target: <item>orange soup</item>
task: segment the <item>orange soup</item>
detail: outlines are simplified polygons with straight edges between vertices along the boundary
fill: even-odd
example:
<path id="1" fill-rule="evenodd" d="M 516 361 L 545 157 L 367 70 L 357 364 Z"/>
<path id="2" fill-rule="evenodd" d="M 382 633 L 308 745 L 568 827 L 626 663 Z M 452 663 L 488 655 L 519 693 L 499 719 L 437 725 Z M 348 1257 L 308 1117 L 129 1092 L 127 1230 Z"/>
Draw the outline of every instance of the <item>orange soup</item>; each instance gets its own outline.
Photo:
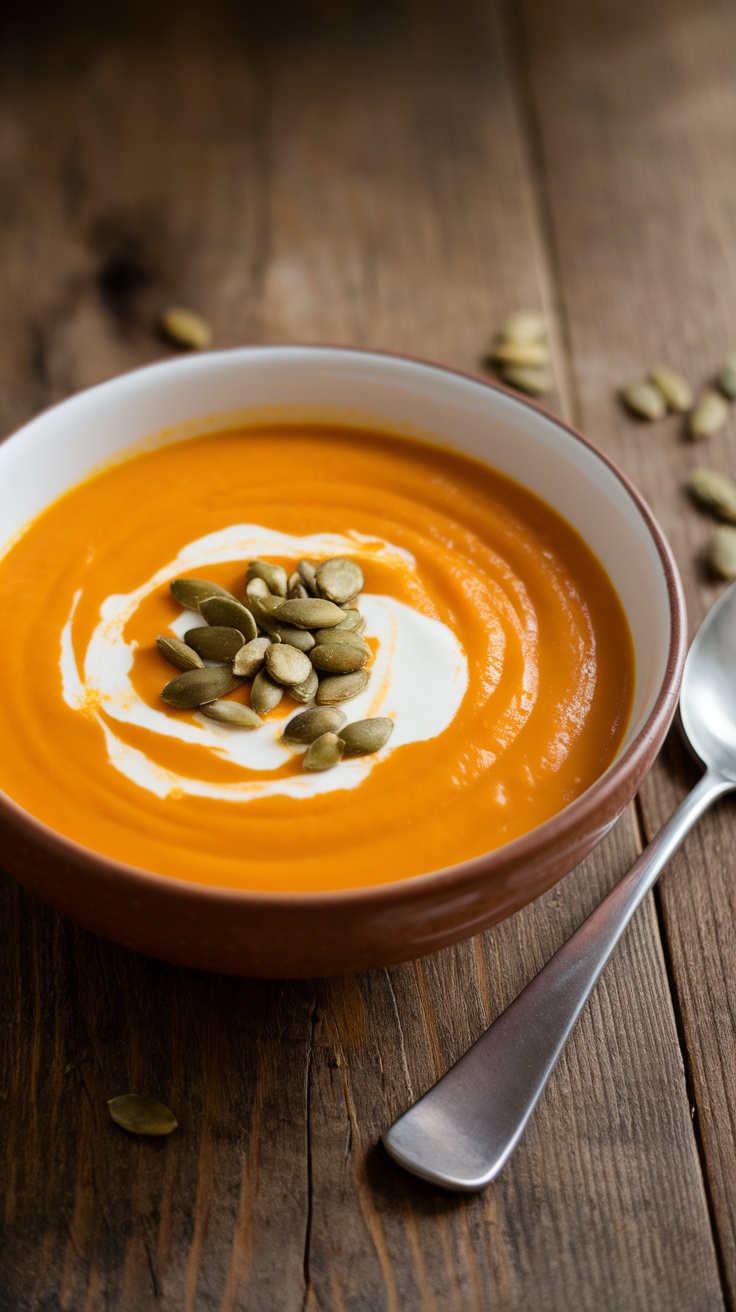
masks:
<path id="1" fill-rule="evenodd" d="M 12 623 L 0 648 L 2 678 L 0 788 L 57 832 L 112 858 L 165 875 L 214 885 L 283 892 L 337 889 L 398 880 L 476 857 L 529 831 L 579 796 L 612 762 L 626 727 L 633 694 L 633 649 L 623 609 L 606 572 L 578 534 L 551 508 L 510 479 L 458 453 L 387 434 L 326 426 L 280 426 L 227 431 L 160 446 L 107 468 L 66 494 L 33 521 L 0 562 L 0 606 Z M 298 751 L 283 746 L 282 729 L 302 707 L 287 694 L 261 727 L 249 733 L 164 704 L 160 689 L 175 673 L 155 645 L 156 634 L 180 636 L 194 623 L 167 586 L 177 576 L 208 579 L 243 599 L 246 562 L 256 557 L 293 569 L 301 557 L 316 564 L 337 555 L 358 561 L 366 582 L 358 603 L 372 655 L 368 688 L 343 707 L 349 720 L 381 715 L 393 720 L 393 734 L 380 751 L 317 774 L 304 772 Z"/>

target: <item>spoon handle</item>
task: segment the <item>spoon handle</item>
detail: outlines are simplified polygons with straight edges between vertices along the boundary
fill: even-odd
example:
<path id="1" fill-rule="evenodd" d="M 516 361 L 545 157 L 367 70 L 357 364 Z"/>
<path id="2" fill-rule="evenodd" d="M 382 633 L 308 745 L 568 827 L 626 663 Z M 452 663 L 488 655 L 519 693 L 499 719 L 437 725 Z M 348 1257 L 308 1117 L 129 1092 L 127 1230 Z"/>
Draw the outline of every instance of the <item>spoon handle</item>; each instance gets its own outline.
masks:
<path id="1" fill-rule="evenodd" d="M 579 1015 L 624 930 L 661 871 L 697 819 L 719 796 L 735 787 L 732 781 L 708 770 L 628 872 L 568 940 L 460 1060 L 386 1132 L 383 1143 L 397 1162 L 416 1175 L 449 1189 L 469 1192 L 483 1188 L 495 1177 L 514 1150 Z"/>

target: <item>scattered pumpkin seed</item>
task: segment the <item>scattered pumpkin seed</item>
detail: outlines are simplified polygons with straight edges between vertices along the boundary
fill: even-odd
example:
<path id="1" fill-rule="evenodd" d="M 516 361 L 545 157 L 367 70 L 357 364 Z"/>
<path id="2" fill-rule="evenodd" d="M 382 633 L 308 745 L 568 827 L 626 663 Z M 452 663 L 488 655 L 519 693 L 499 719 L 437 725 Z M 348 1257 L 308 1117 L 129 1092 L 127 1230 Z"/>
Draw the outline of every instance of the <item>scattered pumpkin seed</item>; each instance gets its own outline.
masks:
<path id="1" fill-rule="evenodd" d="M 349 673 L 326 677 L 320 681 L 316 694 L 316 701 L 318 705 L 334 705 L 353 698 L 363 691 L 369 682 L 369 674 L 364 669 Z"/>
<path id="2" fill-rule="evenodd" d="M 526 310 L 522 309 L 514 312 L 508 316 L 502 325 L 499 336 L 504 341 L 523 343 L 538 342 L 544 340 L 546 336 L 546 324 L 543 312 L 536 310 Z"/>
<path id="3" fill-rule="evenodd" d="M 309 675 L 305 681 L 298 685 L 292 685 L 288 690 L 291 697 L 303 704 L 307 704 L 314 699 L 319 685 L 319 681 L 316 670 L 312 667 Z"/>
<path id="4" fill-rule="evenodd" d="M 198 611 L 200 603 L 204 600 L 214 596 L 228 598 L 235 601 L 233 594 L 216 584 L 206 580 L 195 578 L 176 578 L 170 582 L 170 590 L 177 601 L 183 606 L 194 611 Z"/>
<path id="5" fill-rule="evenodd" d="M 267 671 L 272 680 L 287 687 L 301 684 L 308 678 L 310 670 L 310 658 L 304 653 L 289 644 L 271 644 L 266 654 L 265 663 Z"/>
<path id="6" fill-rule="evenodd" d="M 373 754 L 382 748 L 388 740 L 393 730 L 394 725 L 392 719 L 385 717 L 374 717 L 350 723 L 338 731 L 345 744 L 345 755 L 349 757 Z"/>
<path id="7" fill-rule="evenodd" d="M 729 357 L 722 366 L 718 374 L 718 386 L 724 394 L 729 400 L 736 400 L 736 357 Z"/>
<path id="8" fill-rule="evenodd" d="M 666 403 L 663 393 L 652 383 L 645 380 L 638 380 L 628 384 L 620 392 L 621 399 L 627 408 L 638 417 L 652 421 L 662 418 L 666 412 Z"/>
<path id="9" fill-rule="evenodd" d="M 193 709 L 216 700 L 237 688 L 242 681 L 227 667 L 219 666 L 188 670 L 167 683 L 161 693 L 162 699 L 170 705 L 179 709 Z"/>
<path id="10" fill-rule="evenodd" d="M 714 531 L 707 547 L 707 560 L 712 570 L 720 576 L 726 579 L 736 578 L 736 527 L 729 525 L 720 525 Z"/>
<path id="11" fill-rule="evenodd" d="M 665 400 L 668 410 L 675 412 L 686 412 L 692 407 L 694 398 L 689 384 L 680 372 L 666 365 L 660 365 L 651 370 L 648 376 L 649 381 L 660 390 Z"/>
<path id="12" fill-rule="evenodd" d="M 274 624 L 272 627 L 277 634 L 281 642 L 292 646 L 303 652 L 307 653 L 311 651 L 315 644 L 315 639 L 309 630 L 296 629 L 290 626 Z"/>
<path id="13" fill-rule="evenodd" d="M 201 708 L 201 713 L 213 720 L 234 727 L 246 729 L 254 729 L 262 726 L 262 721 L 252 708 L 241 702 L 230 700 L 218 700 Z"/>
<path id="14" fill-rule="evenodd" d="M 309 595 L 314 597 L 318 595 L 316 580 L 316 567 L 304 558 L 297 562 L 297 570 Z"/>
<path id="15" fill-rule="evenodd" d="M 166 635 L 159 635 L 156 639 L 157 646 L 169 662 L 182 671 L 203 667 L 203 662 L 201 658 L 193 648 L 180 640 Z"/>
<path id="16" fill-rule="evenodd" d="M 543 366 L 519 366 L 505 365 L 500 368 L 499 372 L 502 379 L 518 390 L 533 396 L 546 396 L 553 390 L 554 384 L 553 376 L 550 370 Z"/>
<path id="17" fill-rule="evenodd" d="M 233 628 L 241 632 L 245 641 L 249 641 L 257 637 L 257 628 L 253 614 L 244 606 L 234 598 L 214 596 L 203 600 L 199 606 L 200 613 L 209 624 L 215 626 Z"/>
<path id="18" fill-rule="evenodd" d="M 309 745 L 319 737 L 328 732 L 336 733 L 346 721 L 346 715 L 336 707 L 326 706 L 313 708 L 299 713 L 287 724 L 282 735 L 285 742 L 291 745 Z"/>
<path id="19" fill-rule="evenodd" d="M 285 570 L 281 565 L 257 559 L 250 562 L 248 566 L 246 578 L 248 582 L 260 577 L 266 584 L 271 594 L 286 598 L 288 578 Z"/>
<path id="20" fill-rule="evenodd" d="M 150 1136 L 166 1136 L 178 1127 L 178 1122 L 169 1108 L 154 1099 L 145 1096 L 127 1093 L 108 1100 L 109 1115 L 116 1124 L 131 1133 Z"/>
<path id="21" fill-rule="evenodd" d="M 282 698 L 284 690 L 283 686 L 276 683 L 271 679 L 265 669 L 261 669 L 256 675 L 253 681 L 250 700 L 252 709 L 260 715 L 266 715 L 278 705 Z"/>
<path id="22" fill-rule="evenodd" d="M 205 349 L 212 341 L 212 329 L 208 322 L 197 313 L 184 307 L 172 306 L 163 313 L 160 320 L 160 329 L 172 344 L 184 349 Z"/>
<path id="23" fill-rule="evenodd" d="M 736 483 L 726 475 L 714 470 L 700 467 L 693 469 L 690 473 L 688 485 L 696 500 L 725 519 L 736 522 Z"/>
<path id="24" fill-rule="evenodd" d="M 264 579 L 259 576 L 257 576 L 247 581 L 246 586 L 246 597 L 250 600 L 263 598 L 271 595 L 268 585 Z"/>
<path id="25" fill-rule="evenodd" d="M 316 584 L 321 596 L 339 605 L 343 605 L 352 601 L 364 586 L 363 572 L 357 563 L 347 557 L 335 557 L 322 562 L 316 571 Z"/>
<path id="26" fill-rule="evenodd" d="M 204 660 L 221 661 L 233 661 L 237 653 L 245 645 L 245 639 L 242 633 L 235 628 L 222 626 L 201 626 L 186 632 L 185 640 Z"/>
<path id="27" fill-rule="evenodd" d="M 265 655 L 271 643 L 269 638 L 259 637 L 248 642 L 238 651 L 233 662 L 233 673 L 239 677 L 252 678 L 262 667 L 265 659 Z"/>
<path id="28" fill-rule="evenodd" d="M 325 643 L 316 645 L 309 657 L 315 668 L 322 672 L 333 674 L 348 674 L 361 669 L 368 661 L 368 653 L 353 644 L 343 643 Z"/>
<path id="29" fill-rule="evenodd" d="M 362 622 L 362 617 L 360 613 L 357 609 L 348 609 L 345 613 L 345 617 L 341 623 L 330 630 L 322 631 L 325 632 L 337 632 L 354 631 L 358 629 Z"/>
<path id="30" fill-rule="evenodd" d="M 688 429 L 690 437 L 695 440 L 701 440 L 712 436 L 724 426 L 728 418 L 729 411 L 727 403 L 721 393 L 709 388 L 702 392 L 689 416 L 688 423 Z"/>
<path id="31" fill-rule="evenodd" d="M 274 613 L 278 621 L 290 624 L 303 629 L 312 629 L 333 627 L 344 619 L 344 615 L 339 606 L 325 598 L 311 598 L 280 601 Z"/>
<path id="32" fill-rule="evenodd" d="M 333 629 L 325 629 L 317 630 L 314 635 L 317 645 L 325 645 L 343 644 L 354 647 L 368 656 L 371 654 L 371 650 L 363 637 L 356 630 L 342 630 L 341 626 L 337 626 Z"/>
<path id="33" fill-rule="evenodd" d="M 522 341 L 502 340 L 496 343 L 492 353 L 492 359 L 498 364 L 506 366 L 543 366 L 548 364 L 550 356 L 548 345 L 543 341 Z"/>
<path id="34" fill-rule="evenodd" d="M 338 736 L 331 732 L 326 732 L 312 742 L 307 749 L 302 760 L 302 766 L 304 770 L 313 772 L 327 770 L 338 764 L 341 759 L 345 749 L 345 744 Z"/>

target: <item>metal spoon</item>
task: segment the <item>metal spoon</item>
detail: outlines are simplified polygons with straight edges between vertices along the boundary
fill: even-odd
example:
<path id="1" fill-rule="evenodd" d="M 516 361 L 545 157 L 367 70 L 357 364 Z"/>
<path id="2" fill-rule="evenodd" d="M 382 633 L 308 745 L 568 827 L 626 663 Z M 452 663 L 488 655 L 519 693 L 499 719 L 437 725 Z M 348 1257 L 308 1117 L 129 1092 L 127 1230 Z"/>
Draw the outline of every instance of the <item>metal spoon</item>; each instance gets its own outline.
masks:
<path id="1" fill-rule="evenodd" d="M 414 1174 L 449 1189 L 469 1192 L 483 1188 L 495 1178 L 515 1148 L 582 1009 L 631 918 L 694 823 L 719 796 L 736 789 L 736 583 L 727 590 L 706 617 L 691 646 L 685 664 L 680 699 L 680 717 L 686 738 L 706 767 L 704 775 L 627 874 L 473 1046 L 416 1104 L 398 1119 L 384 1136 L 384 1145 L 395 1160 Z"/>

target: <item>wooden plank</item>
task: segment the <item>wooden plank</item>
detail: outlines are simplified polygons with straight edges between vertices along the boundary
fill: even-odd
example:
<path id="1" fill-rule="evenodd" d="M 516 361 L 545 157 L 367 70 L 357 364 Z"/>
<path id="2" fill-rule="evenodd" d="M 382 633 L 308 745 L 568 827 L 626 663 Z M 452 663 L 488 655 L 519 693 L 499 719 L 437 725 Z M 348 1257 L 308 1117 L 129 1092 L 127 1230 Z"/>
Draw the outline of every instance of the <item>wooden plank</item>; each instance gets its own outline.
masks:
<path id="1" fill-rule="evenodd" d="M 615 6 L 567 0 L 552 9 L 536 0 L 526 0 L 524 39 L 564 301 L 583 427 L 620 461 L 646 495 L 669 536 L 682 572 L 693 631 L 721 590 L 703 566 L 703 550 L 712 526 L 709 517 L 692 505 L 683 489 L 689 467 L 704 463 L 736 475 L 736 417 L 707 444 L 694 446 L 683 439 L 681 420 L 674 419 L 648 429 L 625 418 L 614 400 L 614 388 L 651 362 L 664 358 L 682 369 L 697 387 L 706 384 L 736 341 L 736 253 L 732 233 L 736 186 L 732 163 L 736 139 L 735 14 L 732 6 L 712 0 L 700 3 L 626 0 Z M 736 956 L 733 882 L 729 868 L 734 812 L 728 801 L 702 820 L 661 883 L 661 906 L 723 1266 L 731 1304 L 736 1303 L 736 1088 L 734 1059 Z M 657 831 L 697 776 L 678 742 L 673 741 L 642 791 L 643 814 L 649 837 Z"/>
<path id="2" fill-rule="evenodd" d="M 260 983 L 208 977 L 151 962 L 77 931 L 6 880 L 1 883 L 5 949 L 0 965 L 0 1176 L 5 1232 L 0 1257 L 0 1310 L 252 1309 L 598 1308 L 614 1312 L 707 1312 L 723 1307 L 657 927 L 650 905 L 641 912 L 585 1017 L 518 1153 L 495 1186 L 472 1200 L 442 1195 L 404 1176 L 376 1147 L 381 1130 L 461 1052 L 569 933 L 636 853 L 636 828 L 628 815 L 593 858 L 533 907 L 476 941 L 388 972 L 321 983 Z M 96 7 L 49 17 L 42 41 L 31 17 L 16 11 L 2 45 L 5 90 L 0 110 L 0 148 L 5 160 L 0 355 L 5 426 L 66 392 L 162 354 L 150 330 L 156 311 L 170 299 L 192 304 L 212 319 L 219 345 L 261 339 L 330 339 L 415 351 L 472 369 L 499 317 L 519 304 L 556 299 L 496 10 L 480 3 L 331 6 L 325 2 L 246 17 L 224 3 L 108 13 Z M 134 1086 L 173 1105 L 182 1127 L 165 1143 L 136 1142 L 108 1122 L 105 1099 Z"/>

